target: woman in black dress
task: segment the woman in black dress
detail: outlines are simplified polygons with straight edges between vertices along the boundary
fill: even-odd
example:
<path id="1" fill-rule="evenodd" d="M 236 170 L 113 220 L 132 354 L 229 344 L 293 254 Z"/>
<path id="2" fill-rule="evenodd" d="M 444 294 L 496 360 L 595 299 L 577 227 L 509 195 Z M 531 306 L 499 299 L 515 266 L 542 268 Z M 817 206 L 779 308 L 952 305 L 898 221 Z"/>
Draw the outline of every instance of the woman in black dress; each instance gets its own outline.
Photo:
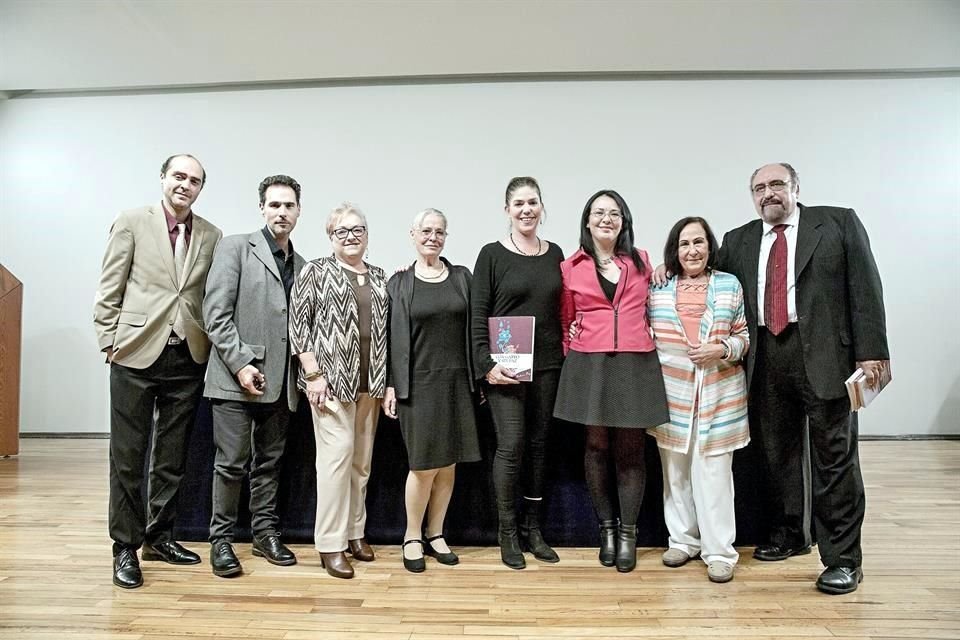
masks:
<path id="1" fill-rule="evenodd" d="M 390 301 L 388 385 L 382 404 L 386 416 L 399 419 L 410 467 L 405 488 L 407 525 L 402 550 L 404 567 L 417 574 L 425 570 L 424 554 L 434 557 L 442 564 L 455 565 L 460 560 L 448 547 L 443 535 L 443 524 L 453 489 L 456 463 L 478 461 L 480 456 L 474 411 L 470 348 L 470 271 L 465 267 L 451 264 L 440 256 L 445 244 L 447 223 L 445 215 L 436 209 L 427 209 L 416 216 L 410 232 L 418 255 L 412 267 L 393 276 L 386 286 Z M 427 516 L 426 530 L 422 530 L 425 512 Z"/>
<path id="2" fill-rule="evenodd" d="M 511 180 L 506 189 L 505 210 L 509 223 L 508 237 L 481 248 L 475 265 L 471 299 L 474 364 L 475 377 L 486 381 L 485 389 L 497 434 L 497 447 L 493 465 L 493 476 L 499 520 L 498 538 L 503 563 L 514 570 L 526 567 L 520 543 L 538 559 L 547 562 L 559 562 L 559 557 L 543 540 L 539 525 L 544 476 L 546 438 L 552 414 L 562 360 L 559 309 L 561 286 L 560 264 L 564 254 L 557 245 L 541 239 L 537 234 L 544 212 L 539 185 L 533 177 L 519 177 Z M 517 382 L 514 372 L 494 363 L 488 332 L 488 317 L 535 316 L 533 381 Z M 518 528 L 516 502 L 518 479 L 523 499 L 523 515 Z"/>

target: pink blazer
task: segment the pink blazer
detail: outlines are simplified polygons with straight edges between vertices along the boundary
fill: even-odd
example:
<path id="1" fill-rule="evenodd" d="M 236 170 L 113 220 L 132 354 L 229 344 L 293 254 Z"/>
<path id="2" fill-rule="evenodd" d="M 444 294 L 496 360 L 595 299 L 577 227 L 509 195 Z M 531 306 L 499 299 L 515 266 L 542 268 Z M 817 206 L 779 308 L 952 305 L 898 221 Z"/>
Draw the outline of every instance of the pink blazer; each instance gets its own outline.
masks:
<path id="1" fill-rule="evenodd" d="M 622 271 L 612 304 L 605 296 L 600 285 L 594 261 L 581 249 L 561 263 L 562 284 L 561 315 L 563 346 L 565 355 L 571 349 L 582 353 L 603 352 L 651 352 L 655 347 L 647 315 L 647 300 L 652 269 L 647 253 L 641 250 L 637 250 L 646 269 L 644 274 L 640 273 L 632 261 L 623 256 L 614 258 Z M 576 320 L 578 324 L 578 334 L 570 340 L 569 327 Z"/>

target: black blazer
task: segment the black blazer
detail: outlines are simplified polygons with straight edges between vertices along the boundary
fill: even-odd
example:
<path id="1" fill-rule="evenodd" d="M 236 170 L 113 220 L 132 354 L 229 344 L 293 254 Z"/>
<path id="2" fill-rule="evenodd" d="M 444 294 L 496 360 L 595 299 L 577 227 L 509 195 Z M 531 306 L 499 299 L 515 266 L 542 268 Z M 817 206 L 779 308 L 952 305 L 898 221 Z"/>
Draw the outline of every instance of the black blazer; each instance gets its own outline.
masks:
<path id="1" fill-rule="evenodd" d="M 413 295 L 415 276 L 414 264 L 410 267 L 392 276 L 387 284 L 387 291 L 390 302 L 388 337 L 388 386 L 394 386 L 397 399 L 406 399 L 409 395 L 411 356 L 411 341 L 410 306 Z M 469 373 L 473 371 L 472 360 L 470 315 L 469 310 L 471 273 L 467 267 L 454 265 L 441 256 L 441 261 L 447 266 L 449 273 L 448 277 L 467 305 L 468 310 L 464 345 Z M 471 392 L 475 389 L 472 375 L 468 375 Z"/>
<path id="2" fill-rule="evenodd" d="M 868 234 L 853 209 L 826 206 L 806 207 L 801 204 L 795 260 L 797 314 L 807 377 L 815 393 L 822 399 L 840 398 L 846 394 L 844 382 L 854 370 L 856 360 L 889 359 L 881 279 L 870 247 Z M 743 288 L 751 345 L 756 345 L 758 320 L 758 265 L 763 224 L 759 218 L 725 234 L 718 256 L 718 268 L 736 275 Z M 747 360 L 748 385 L 753 377 L 757 349 L 750 348 Z"/>

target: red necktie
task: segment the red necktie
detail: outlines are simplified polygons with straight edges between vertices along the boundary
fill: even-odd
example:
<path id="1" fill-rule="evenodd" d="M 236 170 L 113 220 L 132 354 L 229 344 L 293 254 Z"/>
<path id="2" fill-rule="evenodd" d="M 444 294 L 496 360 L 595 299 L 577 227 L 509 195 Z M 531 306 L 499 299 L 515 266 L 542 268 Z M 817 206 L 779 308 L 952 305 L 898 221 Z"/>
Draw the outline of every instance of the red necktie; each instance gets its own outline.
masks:
<path id="1" fill-rule="evenodd" d="M 788 225 L 778 224 L 773 227 L 776 236 L 769 255 L 766 270 L 766 275 L 764 304 L 765 324 L 768 331 L 774 335 L 780 334 L 788 324 L 787 297 L 787 265 L 788 255 L 787 244 L 784 231 Z"/>

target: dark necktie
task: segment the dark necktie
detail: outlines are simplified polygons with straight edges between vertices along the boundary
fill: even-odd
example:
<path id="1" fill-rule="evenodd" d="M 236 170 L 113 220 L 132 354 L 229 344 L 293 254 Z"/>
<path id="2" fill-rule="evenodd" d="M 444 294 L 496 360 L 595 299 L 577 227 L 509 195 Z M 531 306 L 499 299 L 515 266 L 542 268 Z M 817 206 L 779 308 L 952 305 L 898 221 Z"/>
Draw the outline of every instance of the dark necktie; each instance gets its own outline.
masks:
<path id="1" fill-rule="evenodd" d="M 778 224 L 773 227 L 776 237 L 770 251 L 766 268 L 766 277 L 764 303 L 764 319 L 767 330 L 774 335 L 778 335 L 784 330 L 788 323 L 787 298 L 787 265 L 788 255 L 787 244 L 784 231 L 788 225 Z"/>

